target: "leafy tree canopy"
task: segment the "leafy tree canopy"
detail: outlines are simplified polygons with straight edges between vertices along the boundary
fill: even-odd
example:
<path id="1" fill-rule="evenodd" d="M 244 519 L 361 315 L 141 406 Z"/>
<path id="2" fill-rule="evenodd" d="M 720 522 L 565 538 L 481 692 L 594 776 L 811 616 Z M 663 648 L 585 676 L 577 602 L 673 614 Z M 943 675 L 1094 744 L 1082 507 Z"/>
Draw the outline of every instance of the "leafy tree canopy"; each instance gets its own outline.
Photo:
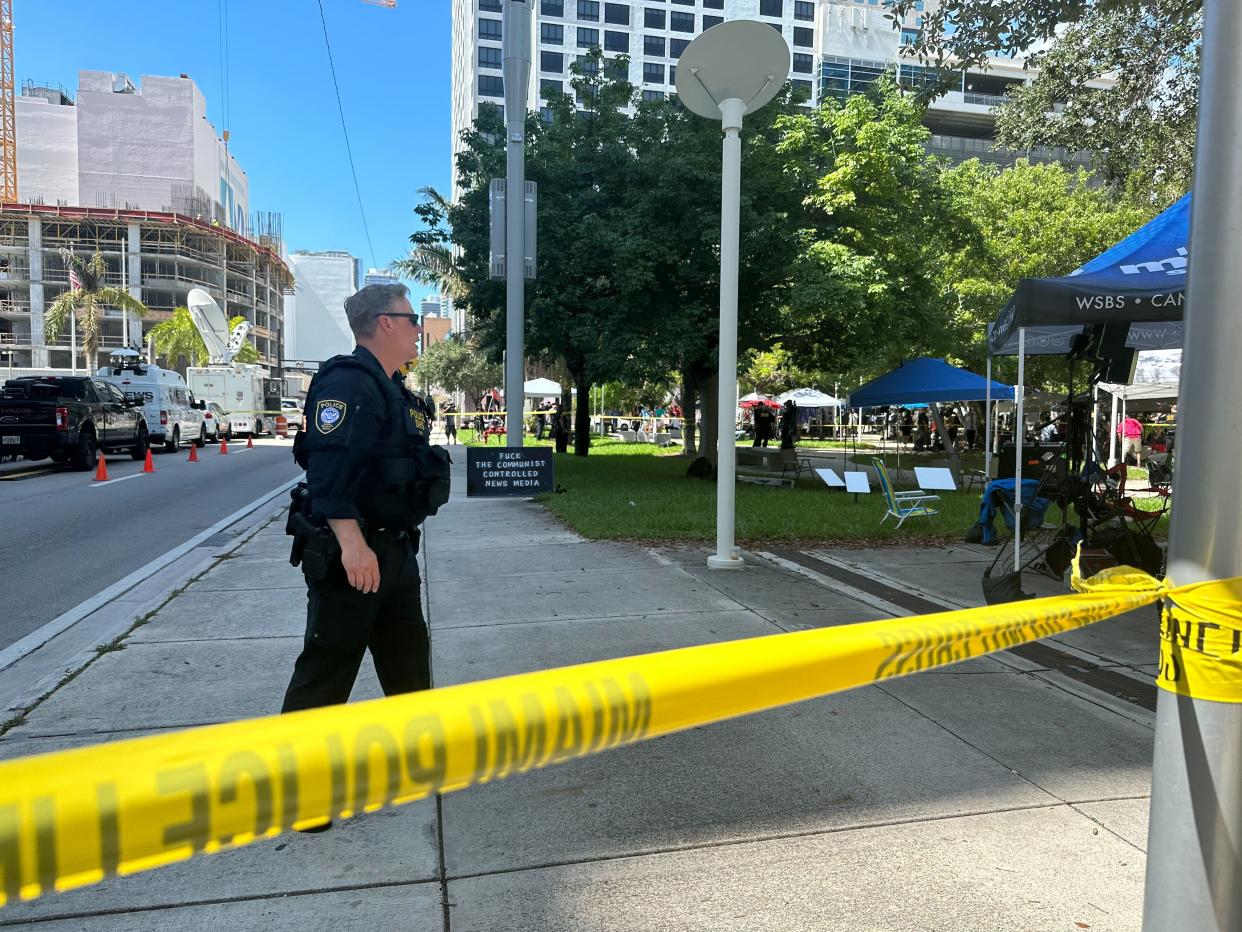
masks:
<path id="1" fill-rule="evenodd" d="M 923 353 L 941 351 L 948 341 L 946 309 L 938 286 L 941 257 L 957 248 L 969 232 L 954 212 L 942 180 L 940 163 L 925 151 L 929 133 L 921 123 L 921 107 L 886 77 L 867 95 L 852 95 L 843 106 L 830 99 L 816 110 L 784 120 L 785 135 L 778 147 L 796 184 L 811 191 L 806 200 L 801 253 L 794 262 L 787 311 L 781 331 L 782 344 L 806 367 L 839 373 L 858 369 L 880 371 L 908 356 L 916 346 Z"/>
<path id="2" fill-rule="evenodd" d="M 1189 189 L 1196 132 L 1199 61 L 1203 24 L 1200 0 L 946 0 L 927 13 L 913 50 L 946 72 L 984 65 L 989 55 L 1023 57 L 1039 73 L 1031 84 L 1014 92 L 1014 100 L 998 111 L 999 142 L 1018 149 L 1036 145 L 1059 145 L 1096 154 L 1100 168 L 1110 180 L 1144 193 L 1156 207 L 1165 206 Z M 901 17 L 914 8 L 914 0 L 896 0 L 891 15 Z"/>
<path id="3" fill-rule="evenodd" d="M 1133 205 L 1106 188 L 1091 184 L 1086 171 L 1073 173 L 1056 164 L 1031 164 L 1022 159 L 1010 169 L 970 160 L 946 172 L 943 179 L 953 210 L 975 233 L 944 259 L 943 285 L 951 303 L 951 360 L 982 371 L 986 356 L 986 326 L 1010 297 L 1021 278 L 1065 275 L 1134 231 L 1153 216 L 1152 209 Z M 1044 377 L 1060 382 L 1064 370 L 1061 359 L 1032 369 L 1032 382 Z"/>

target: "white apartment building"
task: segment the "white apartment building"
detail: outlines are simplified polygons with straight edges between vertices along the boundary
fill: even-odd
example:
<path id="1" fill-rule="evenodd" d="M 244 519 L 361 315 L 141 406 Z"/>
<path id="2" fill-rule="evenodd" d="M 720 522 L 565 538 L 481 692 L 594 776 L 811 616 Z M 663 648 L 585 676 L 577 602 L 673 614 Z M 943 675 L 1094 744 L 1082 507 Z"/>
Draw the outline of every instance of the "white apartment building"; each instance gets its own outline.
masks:
<path id="1" fill-rule="evenodd" d="M 294 293 L 286 299 L 286 360 L 294 366 L 313 371 L 324 361 L 334 355 L 351 352 L 355 345 L 344 308 L 344 301 L 359 289 L 360 265 L 359 259 L 344 251 L 294 251 L 286 258 L 296 281 Z"/>
<path id="2" fill-rule="evenodd" d="M 18 194 L 22 203 L 174 212 L 223 225 L 249 236 L 249 196 L 247 176 L 206 117 L 206 100 L 194 81 L 184 74 L 177 77 L 143 76 L 138 86 L 124 73 L 80 71 L 76 101 L 60 88 L 39 87 L 27 82 L 16 102 Z"/>
<path id="3" fill-rule="evenodd" d="M 606 56 L 626 54 L 630 59 L 628 78 L 647 100 L 675 94 L 677 60 L 696 34 L 719 23 L 738 18 L 767 22 L 784 36 L 790 47 L 792 84 L 814 105 L 826 94 L 840 98 L 861 91 L 887 69 L 897 69 L 900 82 L 913 88 L 930 79 L 927 70 L 900 50 L 914 39 L 924 14 L 934 9 L 939 0 L 920 1 L 899 28 L 889 18 L 882 0 L 564 0 L 529 0 L 532 4 L 532 73 L 528 109 L 541 111 L 545 95 L 570 90 L 570 63 L 593 47 L 600 47 Z M 987 70 L 960 75 L 960 86 L 938 99 L 928 111 L 926 122 L 933 133 L 930 149 L 955 161 L 975 157 L 1008 163 L 1021 154 L 1037 160 L 1071 160 L 1068 153 L 1046 150 L 1018 153 L 992 150 L 996 124 L 993 111 L 1009 86 L 1031 80 L 1020 59 L 992 59 Z M 452 127 L 454 156 L 460 147 L 460 134 L 477 116 L 480 106 L 503 106 L 503 0 L 453 0 Z"/>

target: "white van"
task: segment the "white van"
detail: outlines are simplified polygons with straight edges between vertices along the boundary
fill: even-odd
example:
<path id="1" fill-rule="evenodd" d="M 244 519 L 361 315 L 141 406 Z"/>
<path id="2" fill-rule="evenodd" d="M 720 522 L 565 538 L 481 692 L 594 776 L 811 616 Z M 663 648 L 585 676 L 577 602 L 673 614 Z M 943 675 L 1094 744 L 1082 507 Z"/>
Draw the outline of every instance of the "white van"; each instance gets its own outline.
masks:
<path id="1" fill-rule="evenodd" d="M 145 363 L 138 354 L 131 350 L 113 354 L 108 365 L 97 372 L 97 377 L 118 387 L 126 397 L 141 399 L 149 430 L 151 447 L 163 444 L 165 451 L 174 452 L 180 443 L 189 441 L 202 448 L 206 441 L 203 412 L 194 407 L 194 398 L 180 373 Z"/>

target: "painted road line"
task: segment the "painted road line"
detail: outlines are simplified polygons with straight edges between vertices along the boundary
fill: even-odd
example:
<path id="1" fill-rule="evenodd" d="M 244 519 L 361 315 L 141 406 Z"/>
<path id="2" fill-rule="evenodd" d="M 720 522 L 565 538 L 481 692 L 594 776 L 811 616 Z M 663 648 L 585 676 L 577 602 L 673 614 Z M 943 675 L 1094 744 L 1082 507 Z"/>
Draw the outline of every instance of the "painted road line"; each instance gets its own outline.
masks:
<path id="1" fill-rule="evenodd" d="M 299 475 L 217 522 L 177 547 L 170 550 L 93 596 L 0 651 L 0 672 L 6 669 L 106 604 L 134 587 L 224 529 L 287 491 L 304 477 Z"/>
<path id="2" fill-rule="evenodd" d="M 92 488 L 98 488 L 119 482 L 143 477 L 142 476 L 146 474 L 140 472 L 135 474 L 108 480 L 96 482 L 92 484 Z"/>

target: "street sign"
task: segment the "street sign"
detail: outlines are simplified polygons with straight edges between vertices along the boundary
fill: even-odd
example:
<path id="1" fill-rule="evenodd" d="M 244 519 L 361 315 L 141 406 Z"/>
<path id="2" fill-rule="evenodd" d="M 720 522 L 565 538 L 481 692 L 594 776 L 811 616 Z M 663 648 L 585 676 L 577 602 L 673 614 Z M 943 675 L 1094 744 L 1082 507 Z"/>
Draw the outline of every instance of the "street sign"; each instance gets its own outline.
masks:
<path id="1" fill-rule="evenodd" d="M 494 449 L 468 447 L 467 452 L 467 497 L 528 496 L 552 492 L 554 488 L 553 450 L 547 447 L 498 447 Z"/>

